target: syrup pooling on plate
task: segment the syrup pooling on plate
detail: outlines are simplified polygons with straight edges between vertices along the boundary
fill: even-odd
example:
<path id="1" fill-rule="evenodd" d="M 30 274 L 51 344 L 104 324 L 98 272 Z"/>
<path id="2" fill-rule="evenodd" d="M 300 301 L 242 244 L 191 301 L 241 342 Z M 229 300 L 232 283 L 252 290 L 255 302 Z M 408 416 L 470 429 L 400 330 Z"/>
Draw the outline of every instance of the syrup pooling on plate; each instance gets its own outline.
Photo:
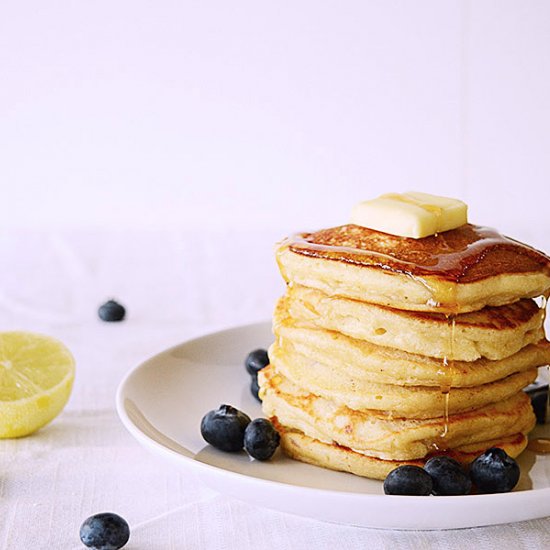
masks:
<path id="1" fill-rule="evenodd" d="M 550 439 L 546 438 L 534 438 L 529 441 L 527 448 L 532 451 L 536 453 L 543 454 L 550 454 Z"/>

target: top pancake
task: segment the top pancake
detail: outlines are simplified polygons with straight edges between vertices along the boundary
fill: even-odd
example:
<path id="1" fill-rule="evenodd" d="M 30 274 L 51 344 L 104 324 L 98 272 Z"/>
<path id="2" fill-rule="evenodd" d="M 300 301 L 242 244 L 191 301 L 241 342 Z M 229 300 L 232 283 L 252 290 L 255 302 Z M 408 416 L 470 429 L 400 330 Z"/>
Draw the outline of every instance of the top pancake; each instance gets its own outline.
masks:
<path id="1" fill-rule="evenodd" d="M 352 224 L 295 236 L 284 241 L 278 249 L 277 258 L 282 275 L 286 280 L 321 290 L 330 295 L 336 295 L 407 310 L 457 313 L 477 310 L 489 305 L 501 305 L 511 303 L 521 298 L 542 295 L 550 291 L 550 258 L 533 248 L 503 236 L 491 229 L 467 224 L 456 229 L 421 239 L 399 237 Z"/>

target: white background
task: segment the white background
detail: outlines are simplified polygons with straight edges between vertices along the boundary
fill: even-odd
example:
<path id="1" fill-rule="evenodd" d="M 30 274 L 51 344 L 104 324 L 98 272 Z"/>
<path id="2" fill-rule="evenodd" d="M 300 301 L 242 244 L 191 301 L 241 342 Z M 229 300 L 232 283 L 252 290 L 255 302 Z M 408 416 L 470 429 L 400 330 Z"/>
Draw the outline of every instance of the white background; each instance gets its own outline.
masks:
<path id="1" fill-rule="evenodd" d="M 115 227 L 268 230 L 274 234 L 346 223 L 353 203 L 389 191 L 419 190 L 459 197 L 469 202 L 472 221 L 496 227 L 543 247 L 550 225 L 546 209 L 550 198 L 550 3 L 543 0 L 298 1 L 82 1 L 3 1 L 0 5 L 0 185 L 2 200 L 1 227 Z"/>
<path id="2" fill-rule="evenodd" d="M 90 514 L 112 509 L 126 518 L 133 529 L 129 550 L 229 549 L 378 548 L 422 549 L 439 548 L 544 548 L 547 544 L 550 519 L 479 529 L 427 533 L 369 530 L 310 521 L 250 506 L 210 491 L 191 476 L 141 449 L 119 422 L 114 409 L 115 389 L 124 375 L 152 355 L 184 340 L 222 328 L 268 319 L 284 287 L 273 257 L 273 243 L 288 233 L 346 223 L 353 203 L 390 191 L 418 190 L 462 198 L 470 204 L 470 219 L 550 251 L 550 2 L 541 0 L 287 1 L 0 0 L 0 330 L 22 329 L 50 334 L 64 342 L 76 357 L 77 371 L 72 397 L 56 421 L 27 438 L 0 441 L 0 549 L 79 549 L 78 526 Z M 112 296 L 128 307 L 124 323 L 101 323 L 96 307 Z M 235 366 L 246 393 L 248 379 L 241 365 Z M 205 403 L 205 411 L 219 403 Z"/>

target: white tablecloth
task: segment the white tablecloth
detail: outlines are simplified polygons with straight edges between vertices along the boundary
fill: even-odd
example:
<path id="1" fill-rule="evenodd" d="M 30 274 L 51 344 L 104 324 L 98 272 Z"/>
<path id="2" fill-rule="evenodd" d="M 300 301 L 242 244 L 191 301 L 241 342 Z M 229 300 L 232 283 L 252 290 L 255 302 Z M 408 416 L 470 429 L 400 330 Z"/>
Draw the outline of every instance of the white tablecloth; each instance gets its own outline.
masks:
<path id="1" fill-rule="evenodd" d="M 123 428 L 113 407 L 116 388 L 125 373 L 151 355 L 194 336 L 230 326 L 268 319 L 282 285 L 271 253 L 278 234 L 213 233 L 64 231 L 43 233 L 35 231 L 12 230 L 0 235 L 0 331 L 21 329 L 47 333 L 64 341 L 77 358 L 77 375 L 71 400 L 62 414 L 48 426 L 28 438 L 0 441 L 0 548 L 12 550 L 81 549 L 78 533 L 81 522 L 91 514 L 109 510 L 124 516 L 132 528 L 127 550 L 213 549 L 275 549 L 279 550 L 353 548 L 422 549 L 426 548 L 535 549 L 550 548 L 550 518 L 502 526 L 440 532 L 406 532 L 365 529 L 318 522 L 250 506 L 207 489 L 188 472 L 146 452 Z M 128 308 L 127 319 L 121 323 L 104 323 L 97 319 L 97 307 L 108 298 L 116 298 Z"/>

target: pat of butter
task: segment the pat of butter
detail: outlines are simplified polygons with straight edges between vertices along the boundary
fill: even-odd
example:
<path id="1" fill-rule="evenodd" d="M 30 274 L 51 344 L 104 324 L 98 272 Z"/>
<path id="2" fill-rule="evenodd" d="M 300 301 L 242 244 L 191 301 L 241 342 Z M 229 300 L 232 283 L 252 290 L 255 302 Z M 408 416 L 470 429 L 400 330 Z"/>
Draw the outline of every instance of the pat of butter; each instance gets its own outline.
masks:
<path id="1" fill-rule="evenodd" d="M 409 192 L 402 194 L 386 194 L 374 199 L 359 203 L 352 209 L 351 223 L 394 235 L 415 238 L 422 238 L 456 228 L 467 223 L 467 205 L 460 200 L 417 192 Z"/>

